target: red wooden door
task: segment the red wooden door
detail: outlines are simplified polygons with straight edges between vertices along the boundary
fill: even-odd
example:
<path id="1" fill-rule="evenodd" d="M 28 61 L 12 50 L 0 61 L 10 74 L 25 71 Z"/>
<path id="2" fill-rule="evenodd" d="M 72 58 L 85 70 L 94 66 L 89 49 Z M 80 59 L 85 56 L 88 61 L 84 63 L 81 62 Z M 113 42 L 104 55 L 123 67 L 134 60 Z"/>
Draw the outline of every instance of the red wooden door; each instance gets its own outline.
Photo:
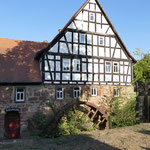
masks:
<path id="1" fill-rule="evenodd" d="M 5 128 L 6 138 L 11 139 L 20 138 L 20 120 L 19 113 L 17 112 L 9 112 L 6 114 L 5 121 Z"/>

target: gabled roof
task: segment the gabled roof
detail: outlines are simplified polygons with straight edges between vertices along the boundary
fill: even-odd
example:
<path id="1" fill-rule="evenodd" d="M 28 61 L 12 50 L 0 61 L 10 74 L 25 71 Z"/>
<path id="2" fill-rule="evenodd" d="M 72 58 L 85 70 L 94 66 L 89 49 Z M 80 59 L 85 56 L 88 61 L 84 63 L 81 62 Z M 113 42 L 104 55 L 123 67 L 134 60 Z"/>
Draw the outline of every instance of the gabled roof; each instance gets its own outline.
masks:
<path id="1" fill-rule="evenodd" d="M 42 80 L 39 71 L 39 66 L 38 62 L 34 58 L 37 52 L 44 48 L 48 46 L 48 44 L 47 43 L 28 41 L 14 40 L 10 39 L 0 38 L 0 85 L 4 84 L 23 83 L 38 83 L 42 82 Z"/>
<path id="2" fill-rule="evenodd" d="M 64 27 L 58 35 L 54 37 L 54 38 L 50 43 L 47 48 L 46 48 L 42 50 L 37 53 L 36 58 L 39 59 L 53 46 L 54 46 L 58 39 L 61 38 L 61 37 L 66 30 L 67 28 L 71 23 L 77 16 L 82 10 L 89 2 L 91 0 L 87 0 L 82 6 L 73 16 L 69 21 Z M 100 0 L 95 0 L 98 5 L 100 8 L 106 19 L 110 25 L 115 34 L 119 41 L 122 45 L 128 56 L 132 59 L 133 63 L 136 63 L 136 59 L 132 56 L 123 42 L 121 38 L 113 25 L 106 13 L 99 1 Z"/>

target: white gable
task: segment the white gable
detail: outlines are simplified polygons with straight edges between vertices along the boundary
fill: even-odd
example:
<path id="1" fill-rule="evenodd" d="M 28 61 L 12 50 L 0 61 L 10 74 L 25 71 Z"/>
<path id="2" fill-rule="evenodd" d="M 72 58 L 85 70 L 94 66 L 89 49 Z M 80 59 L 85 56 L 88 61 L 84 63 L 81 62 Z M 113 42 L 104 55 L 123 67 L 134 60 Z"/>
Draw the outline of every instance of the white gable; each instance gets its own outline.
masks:
<path id="1" fill-rule="evenodd" d="M 71 23 L 68 27 L 68 28 L 75 29 L 76 29 L 76 26 L 78 30 L 89 31 L 94 32 L 100 34 L 107 34 L 114 35 L 114 34 L 108 22 L 104 16 L 104 15 L 101 11 L 100 7 L 98 5 L 95 0 L 90 0 L 88 4 L 86 4 L 86 5 L 83 9 L 76 17 L 74 21 L 72 22 Z M 90 19 L 90 15 L 93 15 L 94 19 L 93 21 L 91 20 Z M 89 25 L 89 29 L 88 27 Z"/>

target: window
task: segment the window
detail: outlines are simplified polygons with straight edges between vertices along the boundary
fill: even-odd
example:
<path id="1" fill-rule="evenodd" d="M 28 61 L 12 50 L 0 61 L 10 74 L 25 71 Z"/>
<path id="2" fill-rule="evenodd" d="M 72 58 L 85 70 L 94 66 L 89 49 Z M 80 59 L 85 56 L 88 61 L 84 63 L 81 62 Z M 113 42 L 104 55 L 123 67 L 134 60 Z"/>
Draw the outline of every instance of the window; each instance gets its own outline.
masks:
<path id="1" fill-rule="evenodd" d="M 63 71 L 70 71 L 70 59 L 63 59 Z"/>
<path id="2" fill-rule="evenodd" d="M 99 39 L 99 45 L 104 45 L 104 39 L 105 38 L 101 37 Z"/>
<path id="3" fill-rule="evenodd" d="M 119 67 L 118 63 L 113 63 L 113 72 L 115 73 L 119 73 Z"/>
<path id="4" fill-rule="evenodd" d="M 89 16 L 89 20 L 91 21 L 95 21 L 95 14 L 94 13 L 90 13 Z"/>
<path id="5" fill-rule="evenodd" d="M 80 34 L 80 41 L 81 43 L 85 43 L 85 34 Z"/>
<path id="6" fill-rule="evenodd" d="M 24 94 L 25 90 L 24 88 L 17 88 L 16 91 L 16 102 L 24 102 L 25 98 L 25 92 Z"/>
<path id="7" fill-rule="evenodd" d="M 64 97 L 64 90 L 61 88 L 57 88 L 56 93 L 56 99 L 63 99 Z"/>
<path id="8" fill-rule="evenodd" d="M 114 88 L 114 97 L 119 97 L 120 95 L 120 89 L 118 88 Z"/>
<path id="9" fill-rule="evenodd" d="M 73 71 L 78 72 L 80 71 L 80 60 L 78 59 L 74 59 L 73 62 Z"/>
<path id="10" fill-rule="evenodd" d="M 106 62 L 105 67 L 105 69 L 106 73 L 110 73 L 111 71 L 111 62 Z"/>
<path id="11" fill-rule="evenodd" d="M 73 96 L 74 98 L 78 98 L 80 95 L 81 91 L 79 87 L 74 87 L 73 90 Z"/>
<path id="12" fill-rule="evenodd" d="M 91 96 L 97 96 L 97 88 L 92 88 L 91 91 Z"/>

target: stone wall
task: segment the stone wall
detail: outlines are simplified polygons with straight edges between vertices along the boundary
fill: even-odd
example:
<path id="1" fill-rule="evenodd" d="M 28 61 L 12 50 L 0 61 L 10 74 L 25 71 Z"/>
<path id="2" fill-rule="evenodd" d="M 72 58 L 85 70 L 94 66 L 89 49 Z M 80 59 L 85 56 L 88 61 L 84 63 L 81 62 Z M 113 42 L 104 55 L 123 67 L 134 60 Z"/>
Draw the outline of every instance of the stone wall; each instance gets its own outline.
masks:
<path id="1" fill-rule="evenodd" d="M 23 127 L 27 126 L 27 121 L 37 110 L 42 108 L 42 102 L 50 97 L 52 98 L 50 99 L 55 101 L 57 108 L 59 109 L 65 105 L 73 100 L 73 87 L 77 87 L 77 85 L 50 85 L 44 85 L 38 86 L 23 86 L 24 89 L 25 87 L 25 102 L 17 103 L 15 100 L 15 94 L 16 88 L 19 86 L 1 86 L 0 89 L 0 133 L 4 133 L 4 126 L 5 114 L 6 114 L 5 110 L 8 108 L 20 108 L 20 121 L 21 127 Z M 101 106 L 107 109 L 109 109 L 109 102 L 112 98 L 114 94 L 114 86 L 105 86 L 107 85 L 101 86 L 95 86 L 97 85 L 91 86 L 86 86 L 82 85 L 81 88 L 81 100 L 90 102 L 99 106 Z M 65 97 L 63 100 L 55 100 L 55 95 L 55 89 L 59 87 L 63 87 L 65 91 Z M 133 91 L 133 87 L 131 86 L 117 87 L 120 88 L 120 96 L 123 96 L 131 91 Z M 92 97 L 91 94 L 91 87 L 94 87 L 98 89 L 98 94 L 96 97 Z"/>

